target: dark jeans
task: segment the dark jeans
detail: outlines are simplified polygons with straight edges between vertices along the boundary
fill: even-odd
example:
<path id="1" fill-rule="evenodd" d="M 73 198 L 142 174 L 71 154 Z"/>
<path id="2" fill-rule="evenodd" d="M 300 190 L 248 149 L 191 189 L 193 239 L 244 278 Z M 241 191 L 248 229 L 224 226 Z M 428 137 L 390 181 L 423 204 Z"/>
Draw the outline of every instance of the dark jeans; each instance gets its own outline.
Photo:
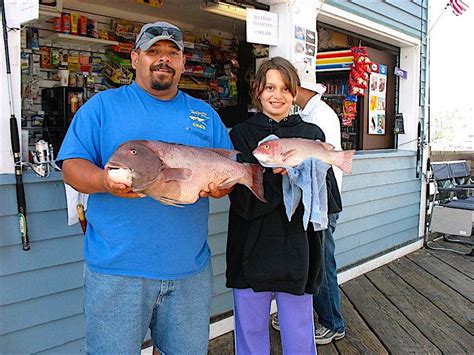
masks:
<path id="1" fill-rule="evenodd" d="M 318 315 L 318 323 L 329 329 L 339 332 L 344 331 L 345 327 L 344 319 L 340 310 L 340 301 L 338 284 L 337 279 L 335 255 L 335 245 L 333 235 L 339 215 L 337 214 L 328 214 L 329 225 L 327 230 L 323 230 L 324 271 L 323 280 L 318 294 L 313 296 L 313 307 Z"/>

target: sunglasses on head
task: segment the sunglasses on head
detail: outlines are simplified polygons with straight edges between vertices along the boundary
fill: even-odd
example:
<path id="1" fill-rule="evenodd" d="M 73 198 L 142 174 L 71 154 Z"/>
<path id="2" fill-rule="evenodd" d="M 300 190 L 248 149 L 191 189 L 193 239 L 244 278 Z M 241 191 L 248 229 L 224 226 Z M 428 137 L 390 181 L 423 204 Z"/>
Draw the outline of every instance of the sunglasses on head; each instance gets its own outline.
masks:
<path id="1" fill-rule="evenodd" d="M 157 36 L 170 36 L 170 38 L 175 40 L 179 42 L 184 40 L 183 39 L 183 35 L 181 31 L 179 29 L 170 27 L 151 27 L 146 30 L 145 31 L 136 42 L 138 44 L 142 37 L 145 35 L 149 38 L 153 38 Z"/>

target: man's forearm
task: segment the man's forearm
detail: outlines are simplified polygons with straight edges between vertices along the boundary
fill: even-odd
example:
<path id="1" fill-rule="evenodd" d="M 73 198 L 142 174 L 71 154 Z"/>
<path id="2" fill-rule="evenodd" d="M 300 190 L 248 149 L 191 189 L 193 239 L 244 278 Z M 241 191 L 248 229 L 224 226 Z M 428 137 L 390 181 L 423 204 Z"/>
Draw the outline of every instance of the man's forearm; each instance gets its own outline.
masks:
<path id="1" fill-rule="evenodd" d="M 106 189 L 104 183 L 104 170 L 98 167 L 89 161 L 84 159 L 68 159 L 63 162 L 62 170 L 64 178 L 64 182 L 71 186 L 76 190 L 83 193 L 89 193 L 87 194 L 106 192 Z"/>

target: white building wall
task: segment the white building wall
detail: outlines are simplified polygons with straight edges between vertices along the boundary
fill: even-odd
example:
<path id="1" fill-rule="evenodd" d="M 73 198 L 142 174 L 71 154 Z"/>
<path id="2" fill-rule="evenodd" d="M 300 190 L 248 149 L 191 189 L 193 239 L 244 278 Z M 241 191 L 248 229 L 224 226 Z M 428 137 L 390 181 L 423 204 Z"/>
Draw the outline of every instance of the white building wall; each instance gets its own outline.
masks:
<path id="1" fill-rule="evenodd" d="M 404 113 L 404 124 L 405 134 L 400 134 L 398 137 L 398 148 L 404 150 L 411 150 L 413 151 L 417 149 L 417 133 L 418 123 L 420 116 L 420 108 L 419 103 L 420 91 L 419 87 L 420 77 L 420 72 L 419 68 L 420 62 L 420 46 L 414 46 L 402 47 L 400 55 L 400 67 L 408 72 L 408 76 L 407 79 L 400 78 L 399 84 L 400 82 L 399 112 Z"/>

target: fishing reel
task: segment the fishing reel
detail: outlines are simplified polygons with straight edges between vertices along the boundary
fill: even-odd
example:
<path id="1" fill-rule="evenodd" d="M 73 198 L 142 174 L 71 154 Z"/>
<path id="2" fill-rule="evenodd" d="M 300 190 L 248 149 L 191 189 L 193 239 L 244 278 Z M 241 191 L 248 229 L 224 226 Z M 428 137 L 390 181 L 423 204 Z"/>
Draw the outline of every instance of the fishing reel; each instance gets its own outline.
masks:
<path id="1" fill-rule="evenodd" d="M 53 146 L 44 140 L 41 140 L 35 143 L 35 150 L 33 153 L 33 163 L 24 163 L 32 169 L 38 176 L 42 177 L 46 177 L 50 175 L 51 170 L 61 170 L 55 162 L 54 157 L 54 153 Z"/>

